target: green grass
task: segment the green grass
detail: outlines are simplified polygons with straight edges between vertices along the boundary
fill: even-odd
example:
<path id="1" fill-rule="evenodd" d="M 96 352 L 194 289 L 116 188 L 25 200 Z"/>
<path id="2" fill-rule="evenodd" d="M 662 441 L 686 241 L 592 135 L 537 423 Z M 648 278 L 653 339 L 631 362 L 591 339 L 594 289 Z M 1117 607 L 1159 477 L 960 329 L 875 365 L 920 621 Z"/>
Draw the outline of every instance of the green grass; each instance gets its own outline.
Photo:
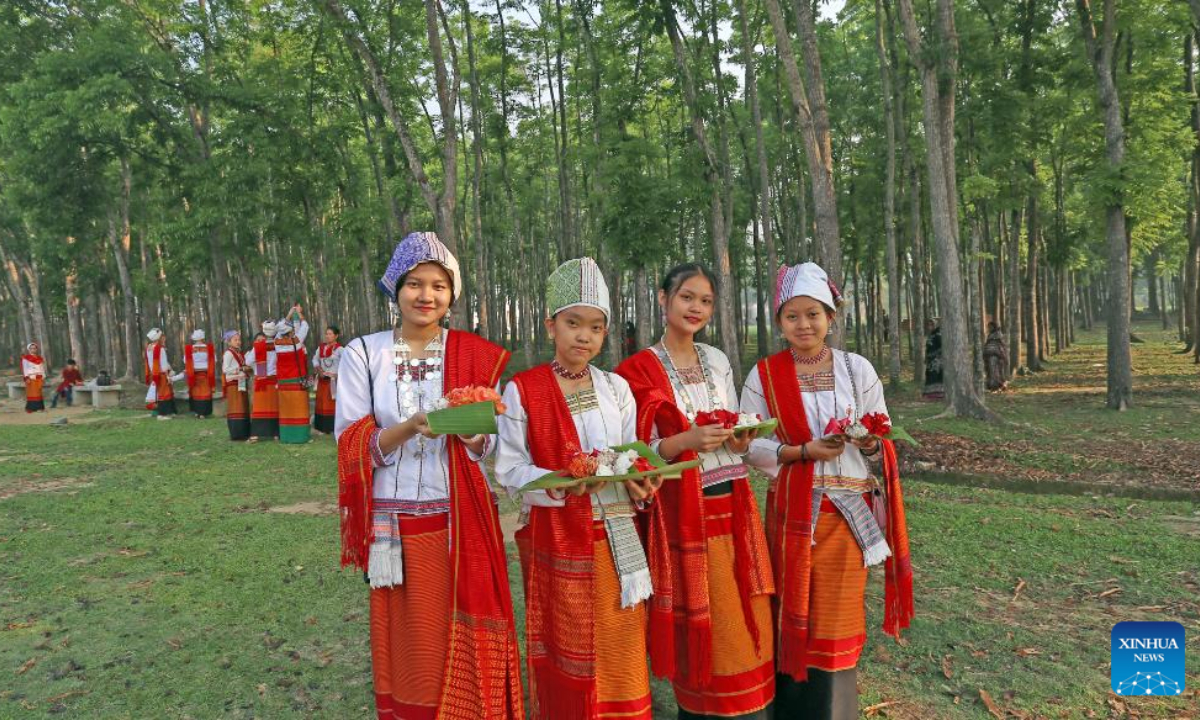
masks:
<path id="1" fill-rule="evenodd" d="M 335 501 L 334 452 L 328 437 L 306 446 L 229 444 L 220 420 L 155 422 L 139 413 L 109 410 L 60 428 L 0 425 L 0 718 L 42 717 L 62 713 L 98 718 L 371 717 L 366 588 L 357 574 L 337 568 L 337 517 L 275 512 L 271 508 Z M 861 666 L 862 706 L 881 705 L 877 716 L 923 718 L 988 718 L 979 690 L 1018 717 L 1104 717 L 1121 715 L 1114 701 L 1146 717 L 1199 717 L 1200 621 L 1200 506 L 1193 502 L 1136 500 L 1100 495 L 1031 495 L 977 487 L 941 485 L 910 478 L 906 485 L 919 617 L 900 645 L 879 633 L 882 586 L 877 572 L 869 588 L 870 639 Z M 1079 361 L 1066 357 L 993 404 L 1017 424 L 995 427 L 957 420 L 932 422 L 940 431 L 991 443 L 1037 439 L 1045 451 L 1013 461 L 1043 464 L 1051 473 L 1068 465 L 1075 443 L 1087 440 L 1079 422 L 1112 439 L 1175 416 L 1179 431 L 1155 432 L 1151 437 L 1200 437 L 1200 425 L 1178 421 L 1179 406 L 1197 407 L 1197 393 L 1180 392 L 1173 358 L 1139 345 L 1166 374 L 1146 380 L 1168 390 L 1137 392 L 1135 410 L 1122 414 L 1103 412 L 1073 373 L 1084 372 L 1097 347 L 1081 345 Z M 1183 699 L 1115 699 L 1108 694 L 1108 636 L 1113 623 L 1129 619 L 1179 620 L 1189 629 L 1189 695 Z M 1057 384 L 1077 386 L 1056 395 L 1052 405 L 1023 389 Z M 656 687 L 657 717 L 674 718 L 669 688 Z M 908 426 L 935 408 L 901 402 Z M 515 597 L 522 602 L 516 558 L 509 564 Z"/>

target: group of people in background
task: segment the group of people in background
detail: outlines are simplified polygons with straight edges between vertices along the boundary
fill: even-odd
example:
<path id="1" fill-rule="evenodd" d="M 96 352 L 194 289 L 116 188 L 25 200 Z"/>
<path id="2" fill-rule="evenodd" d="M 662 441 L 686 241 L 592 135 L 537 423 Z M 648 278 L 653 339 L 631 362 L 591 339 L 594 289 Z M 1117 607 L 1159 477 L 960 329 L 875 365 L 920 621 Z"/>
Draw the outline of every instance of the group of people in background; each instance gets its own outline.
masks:
<path id="1" fill-rule="evenodd" d="M 333 433 L 338 364 L 341 352 L 339 328 L 330 325 L 311 363 L 316 379 L 317 395 L 315 413 L 309 414 L 309 362 L 305 344 L 310 328 L 298 303 L 281 320 L 264 322 L 248 348 L 244 347 L 242 333 L 231 329 L 222 334 L 224 349 L 217 364 L 217 349 L 207 339 L 204 329 L 195 329 L 183 351 L 184 369 L 178 372 L 171 366 L 162 329 L 153 327 L 147 334 L 144 380 L 147 385 L 146 406 L 161 420 L 169 419 L 178 412 L 172 383 L 186 379 L 189 412 L 200 419 L 211 417 L 218 388 L 225 398 L 227 422 L 230 440 L 255 442 L 273 438 L 286 443 L 307 443 L 312 432 Z"/>
<path id="2" fill-rule="evenodd" d="M 46 408 L 44 395 L 47 376 L 47 363 L 40 353 L 40 345 L 36 342 L 29 342 L 21 359 L 22 379 L 25 391 L 25 413 L 45 412 Z M 64 399 L 67 406 L 73 406 L 75 388 L 84 384 L 83 376 L 75 360 L 68 359 L 62 371 L 59 384 L 55 387 L 51 401 L 51 408 L 57 408 L 59 400 Z"/>
<path id="3" fill-rule="evenodd" d="M 650 674 L 672 681 L 681 718 L 855 718 L 858 714 L 855 670 L 866 640 L 865 591 L 869 566 L 885 566 L 883 629 L 896 636 L 913 617 L 912 576 L 902 496 L 892 444 L 876 435 L 849 439 L 827 430 L 828 423 L 886 412 L 882 383 L 867 359 L 826 345 L 841 294 L 814 262 L 780 268 L 774 295 L 775 325 L 789 347 L 757 363 L 738 393 L 731 359 L 698 339 L 721 299 L 715 277 L 698 263 L 668 271 L 658 294 L 666 333 L 609 373 L 591 365 L 609 333 L 610 299 L 602 271 L 590 257 L 566 261 L 547 279 L 545 329 L 555 349 L 551 362 L 517 373 L 503 389 L 495 435 L 440 435 L 431 429 L 428 417 L 452 390 L 477 386 L 497 389 L 510 352 L 475 335 L 442 327 L 463 286 L 458 262 L 434 233 L 412 233 L 399 243 L 378 285 L 397 311 L 398 326 L 352 340 L 341 352 L 336 411 L 342 563 L 360 568 L 370 587 L 370 642 L 377 713 L 379 718 L 525 718 L 525 703 L 514 612 L 495 496 L 480 463 L 493 456 L 497 485 L 522 502 L 517 541 L 524 587 L 525 648 L 531 717 L 541 720 L 651 719 Z M 677 479 L 645 477 L 617 482 L 576 481 L 561 489 L 531 489 L 530 483 L 574 464 L 582 454 L 635 442 L 643 441 L 668 462 L 699 461 Z M 772 436 L 758 437 L 699 420 L 717 410 L 779 420 Z M 771 477 L 764 524 L 749 478 L 751 466 Z"/>

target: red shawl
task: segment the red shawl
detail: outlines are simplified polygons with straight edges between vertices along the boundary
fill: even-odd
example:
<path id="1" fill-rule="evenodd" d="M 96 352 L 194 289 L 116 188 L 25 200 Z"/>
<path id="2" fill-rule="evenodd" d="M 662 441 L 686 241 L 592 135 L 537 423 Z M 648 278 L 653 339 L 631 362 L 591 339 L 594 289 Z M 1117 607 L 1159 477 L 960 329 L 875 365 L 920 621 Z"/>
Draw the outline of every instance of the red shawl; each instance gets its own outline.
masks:
<path id="1" fill-rule="evenodd" d="M 153 352 L 153 359 L 152 364 L 148 362 L 145 368 L 144 378 L 147 385 L 152 383 L 157 384 L 162 376 L 162 361 L 163 347 L 153 342 L 147 350 Z"/>
<path id="2" fill-rule="evenodd" d="M 812 535 L 812 495 L 814 468 L 813 462 L 793 462 L 780 466 L 774 491 L 768 494 L 768 531 L 778 595 L 776 606 L 777 669 L 799 681 L 807 679 Z M 893 443 L 884 440 L 884 470 L 889 519 L 885 533 L 893 554 L 886 562 L 885 610 L 884 631 L 895 636 L 908 625 L 913 615 L 912 577 L 902 499 Z M 758 362 L 758 369 L 771 416 L 780 420 L 776 431 L 779 441 L 788 445 L 801 445 L 813 439 L 804 409 L 792 353 L 786 350 Z"/>
<path id="3" fill-rule="evenodd" d="M 254 391 L 264 390 L 274 385 L 275 377 L 268 376 L 269 364 L 269 354 L 275 352 L 273 340 L 259 339 L 254 342 L 253 350 L 255 357 L 255 370 Z"/>
<path id="4" fill-rule="evenodd" d="M 450 625 L 448 658 L 437 716 L 441 720 L 522 720 L 524 715 L 515 624 L 508 580 L 506 555 L 495 504 L 486 478 L 456 435 L 446 438 L 450 481 L 450 562 L 454 592 L 446 618 Z M 372 534 L 372 488 L 371 437 L 377 427 L 371 414 L 357 421 L 340 436 L 338 444 L 339 497 L 342 543 L 342 564 L 366 569 Z M 473 334 L 451 330 L 447 340 L 444 391 L 474 385 L 493 387 L 498 382 L 511 354 Z"/>
<path id="5" fill-rule="evenodd" d="M 550 718 L 588 720 L 594 717 L 596 701 L 593 595 L 594 576 L 591 496 L 568 496 L 564 508 L 530 507 L 528 527 L 530 550 L 526 581 L 527 653 L 541 715 Z M 535 465 L 552 471 L 565 468 L 572 453 L 581 447 L 576 427 L 563 394 L 549 365 L 541 365 L 514 376 L 528 421 L 527 440 Z"/>
<path id="6" fill-rule="evenodd" d="M 661 676 L 690 678 L 695 683 L 706 684 L 711 676 L 712 620 L 710 614 L 706 531 L 700 469 L 686 470 L 680 480 L 665 481 L 652 508 L 648 546 L 655 592 L 651 607 L 649 646 L 653 670 Z M 656 426 L 662 438 L 686 431 L 692 425 L 676 405 L 674 390 L 657 354 L 645 349 L 623 362 L 615 371 L 628 381 L 638 405 L 638 437 L 648 443 Z M 735 566 L 739 591 L 748 628 L 757 645 L 759 634 L 750 605 L 752 596 L 773 593 L 772 576 L 768 559 L 753 546 L 763 533 L 756 501 L 747 481 L 733 482 Z M 665 527 L 669 559 L 664 568 L 655 531 L 659 525 Z M 684 451 L 674 461 L 685 462 L 697 458 L 695 451 Z"/>
<path id="7" fill-rule="evenodd" d="M 191 344 L 185 346 L 185 367 L 187 382 L 189 390 L 193 390 L 195 386 L 197 375 L 198 375 L 194 365 L 194 354 L 195 346 Z M 215 387 L 215 359 L 213 347 L 210 343 L 204 346 L 207 352 L 208 358 L 208 368 L 199 374 L 207 375 L 210 391 Z"/>
<path id="8" fill-rule="evenodd" d="M 277 376 L 280 382 L 292 381 L 304 378 L 307 374 L 308 361 L 305 346 L 294 336 L 275 340 L 277 364 Z M 292 347 L 292 350 L 279 350 L 279 346 Z"/>

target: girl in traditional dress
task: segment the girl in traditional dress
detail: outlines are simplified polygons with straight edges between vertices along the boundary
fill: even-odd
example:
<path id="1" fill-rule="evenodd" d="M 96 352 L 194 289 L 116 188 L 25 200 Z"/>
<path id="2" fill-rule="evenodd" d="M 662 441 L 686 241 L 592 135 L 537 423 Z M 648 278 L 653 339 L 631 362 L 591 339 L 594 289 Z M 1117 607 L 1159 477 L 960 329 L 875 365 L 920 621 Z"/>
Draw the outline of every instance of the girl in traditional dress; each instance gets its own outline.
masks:
<path id="1" fill-rule="evenodd" d="M 45 411 L 44 392 L 44 386 L 47 370 L 44 358 L 40 354 L 40 346 L 35 342 L 31 342 L 26 347 L 26 353 L 21 357 L 22 369 L 22 376 L 25 386 L 26 403 L 25 408 L 26 413 Z"/>
<path id="2" fill-rule="evenodd" d="M 253 385 L 251 416 L 251 434 L 248 441 L 252 443 L 258 442 L 260 438 L 277 438 L 279 434 L 279 402 L 277 368 L 277 356 L 274 341 L 277 330 L 276 322 L 266 321 L 261 324 L 262 331 L 256 334 L 252 348 L 245 356 L 245 362 L 251 369 L 254 378 Z"/>
<path id="3" fill-rule="evenodd" d="M 236 330 L 227 330 L 222 337 L 226 347 L 222 360 L 222 373 L 227 422 L 230 438 L 234 441 L 246 441 L 250 435 L 249 404 L 247 392 L 249 369 L 246 364 L 244 355 L 241 350 L 242 342 L 240 333 Z"/>
<path id="4" fill-rule="evenodd" d="M 871 436 L 846 442 L 845 435 L 825 432 L 831 420 L 858 420 L 868 413 L 887 413 L 882 384 L 870 363 L 859 355 L 829 348 L 825 342 L 841 296 L 818 264 L 806 263 L 780 269 L 775 298 L 776 323 L 790 347 L 758 363 L 747 379 L 741 401 L 742 411 L 779 419 L 775 438 L 754 439 L 747 460 L 774 477 L 767 498 L 767 529 L 775 575 L 777 682 L 775 717 L 844 720 L 858 717 L 855 668 L 866 639 L 864 594 L 868 567 L 886 562 L 884 631 L 895 636 L 912 618 L 912 576 L 901 492 L 892 443 Z M 882 482 L 871 468 L 882 459 Z"/>
<path id="5" fill-rule="evenodd" d="M 213 414 L 213 397 L 215 386 L 215 353 L 211 344 L 205 342 L 206 336 L 204 329 L 195 329 L 191 336 L 191 344 L 185 346 L 185 370 L 189 392 L 189 410 L 198 418 L 207 418 Z"/>
<path id="6" fill-rule="evenodd" d="M 652 592 L 650 569 L 634 523 L 638 503 L 650 499 L 655 489 L 654 482 L 628 482 L 576 486 L 564 495 L 551 491 L 524 492 L 520 529 L 517 533 L 526 593 L 526 632 L 532 716 L 536 720 L 594 720 L 598 718 L 651 719 L 651 697 L 646 659 L 647 600 Z M 601 351 L 610 322 L 609 293 L 601 271 L 589 257 L 565 262 L 549 277 L 546 299 L 550 317 L 544 321 L 556 351 L 552 362 L 517 374 L 504 390 L 505 413 L 500 419 L 500 447 L 495 468 L 499 479 L 513 494 L 545 474 L 565 469 L 575 452 L 609 448 L 636 440 L 636 405 L 626 380 L 588 364 Z"/>
<path id="7" fill-rule="evenodd" d="M 165 346 L 164 332 L 158 328 L 152 328 L 146 336 L 150 343 L 147 347 L 144 356 L 146 362 L 144 376 L 144 381 L 151 388 L 147 397 L 148 401 L 153 401 L 153 410 L 159 420 L 168 420 L 177 413 L 172 383 L 178 377 L 172 375 L 172 370 Z"/>
<path id="8" fill-rule="evenodd" d="M 654 505 L 664 518 L 670 549 L 671 595 L 657 591 L 651 605 L 651 644 L 664 635 L 675 640 L 666 650 L 666 659 L 674 663 L 673 681 L 680 719 L 729 717 L 765 719 L 775 691 L 771 605 L 773 579 L 763 527 L 743 457 L 749 449 L 751 436 L 736 437 L 722 425 L 694 425 L 698 413 L 719 410 L 738 412 L 738 397 L 729 360 L 719 349 L 695 341 L 695 336 L 710 322 L 717 299 L 714 276 L 700 264 L 684 264 L 670 270 L 664 278 L 658 298 L 667 326 L 660 342 L 625 361 L 615 372 L 628 380 L 638 404 L 638 434 L 669 461 L 701 460 L 700 468 L 686 471 L 681 479 L 665 482 Z M 662 624 L 674 625 L 673 633 L 657 633 Z M 651 658 L 659 659 L 657 648 L 651 647 Z"/>
<path id="9" fill-rule="evenodd" d="M 495 447 L 493 436 L 436 436 L 425 417 L 451 389 L 475 386 L 496 387 L 510 353 L 471 333 L 442 329 L 440 324 L 463 289 L 458 263 L 434 233 L 412 233 L 400 242 L 378 286 L 398 309 L 400 327 L 351 340 L 339 365 L 336 417 L 343 550 L 342 563 L 365 569 L 370 584 L 371 648 L 376 705 L 379 718 L 481 720 L 520 720 L 524 718 L 517 640 L 503 543 L 495 499 L 477 463 Z"/>
<path id="10" fill-rule="evenodd" d="M 315 410 L 313 420 L 313 430 L 321 435 L 334 432 L 336 406 L 336 385 L 338 366 L 343 350 L 340 340 L 340 329 L 330 324 L 325 330 L 324 339 L 313 359 L 313 364 L 317 374 L 317 389 Z"/>
<path id="11" fill-rule="evenodd" d="M 303 316 L 302 309 L 298 303 L 289 311 L 288 315 L 277 323 L 277 333 L 274 341 L 277 363 L 279 441 L 283 443 L 300 444 L 309 442 L 311 438 L 311 429 L 309 413 L 309 398 L 307 382 L 308 360 L 304 343 L 310 328 Z"/>

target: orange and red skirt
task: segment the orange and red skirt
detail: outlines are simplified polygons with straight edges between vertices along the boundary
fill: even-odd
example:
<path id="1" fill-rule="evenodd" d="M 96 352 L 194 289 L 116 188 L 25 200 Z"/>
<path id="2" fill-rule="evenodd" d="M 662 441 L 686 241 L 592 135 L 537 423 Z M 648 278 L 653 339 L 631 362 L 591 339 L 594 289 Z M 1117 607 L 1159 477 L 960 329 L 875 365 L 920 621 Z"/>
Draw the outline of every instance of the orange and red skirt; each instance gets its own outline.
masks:
<path id="1" fill-rule="evenodd" d="M 177 412 L 172 384 L 170 379 L 167 374 L 163 373 L 158 378 L 156 382 L 156 400 L 153 408 L 159 417 L 173 415 Z"/>
<path id="2" fill-rule="evenodd" d="M 254 386 L 251 419 L 251 435 L 258 438 L 277 437 L 279 433 L 279 400 L 276 380 L 272 377 L 262 381 L 256 380 Z"/>
<path id="3" fill-rule="evenodd" d="M 331 435 L 335 429 L 336 402 L 333 396 L 331 378 L 322 376 L 318 380 L 316 395 L 316 401 L 313 420 L 313 429 Z"/>
<path id="4" fill-rule="evenodd" d="M 279 436 L 280 442 L 298 444 L 307 443 L 311 437 L 311 431 L 309 415 L 309 396 L 307 386 L 300 380 L 284 380 L 278 384 L 278 416 Z"/>
<path id="5" fill-rule="evenodd" d="M 225 383 L 224 392 L 226 407 L 226 416 L 230 439 L 234 441 L 245 441 L 250 435 L 249 403 L 246 392 L 239 389 L 237 381 Z"/>
<path id="6" fill-rule="evenodd" d="M 25 393 L 26 397 L 25 412 L 30 413 L 45 410 L 45 403 L 43 394 L 44 382 L 44 377 L 34 377 L 25 380 Z"/>
<path id="7" fill-rule="evenodd" d="M 632 608 L 622 608 L 620 582 L 603 522 L 595 522 L 593 526 L 594 537 L 593 556 L 593 595 L 589 609 L 585 604 L 580 610 L 593 612 L 593 637 L 595 657 L 596 705 L 595 719 L 652 720 L 652 702 L 646 645 L 647 607 L 645 601 Z M 536 677 L 531 671 L 529 675 L 531 716 L 535 720 L 563 720 L 549 717 L 537 705 Z M 528 578 L 529 534 L 527 526 L 518 532 L 516 538 L 520 551 L 523 574 Z"/>
<path id="8" fill-rule="evenodd" d="M 808 667 L 831 672 L 850 669 L 856 666 L 866 642 L 865 592 L 868 570 L 864 565 L 863 554 L 848 523 L 830 499 L 826 496 L 821 502 L 812 555 L 810 595 Z"/>
<path id="9" fill-rule="evenodd" d="M 189 409 L 193 414 L 204 417 L 211 416 L 213 412 L 213 388 L 209 381 L 208 375 L 202 373 L 195 376 L 193 383 L 189 389 Z"/>
<path id="10" fill-rule="evenodd" d="M 759 630 L 759 641 L 756 647 L 747 623 L 735 572 L 735 549 L 733 535 L 733 504 L 731 494 L 704 497 L 710 611 L 712 620 L 712 658 L 711 677 L 708 685 L 700 686 L 685 677 L 677 679 L 674 685 L 676 700 L 681 709 L 699 716 L 735 717 L 758 712 L 771 704 L 775 695 L 774 647 L 770 595 L 760 595 L 749 598 L 753 620 Z"/>
<path id="11" fill-rule="evenodd" d="M 370 640 L 377 718 L 391 720 L 435 720 L 441 696 L 449 643 L 448 609 L 452 599 L 452 578 L 450 564 L 448 514 L 425 516 L 400 515 L 398 525 L 404 553 L 404 584 L 370 590 Z"/>

